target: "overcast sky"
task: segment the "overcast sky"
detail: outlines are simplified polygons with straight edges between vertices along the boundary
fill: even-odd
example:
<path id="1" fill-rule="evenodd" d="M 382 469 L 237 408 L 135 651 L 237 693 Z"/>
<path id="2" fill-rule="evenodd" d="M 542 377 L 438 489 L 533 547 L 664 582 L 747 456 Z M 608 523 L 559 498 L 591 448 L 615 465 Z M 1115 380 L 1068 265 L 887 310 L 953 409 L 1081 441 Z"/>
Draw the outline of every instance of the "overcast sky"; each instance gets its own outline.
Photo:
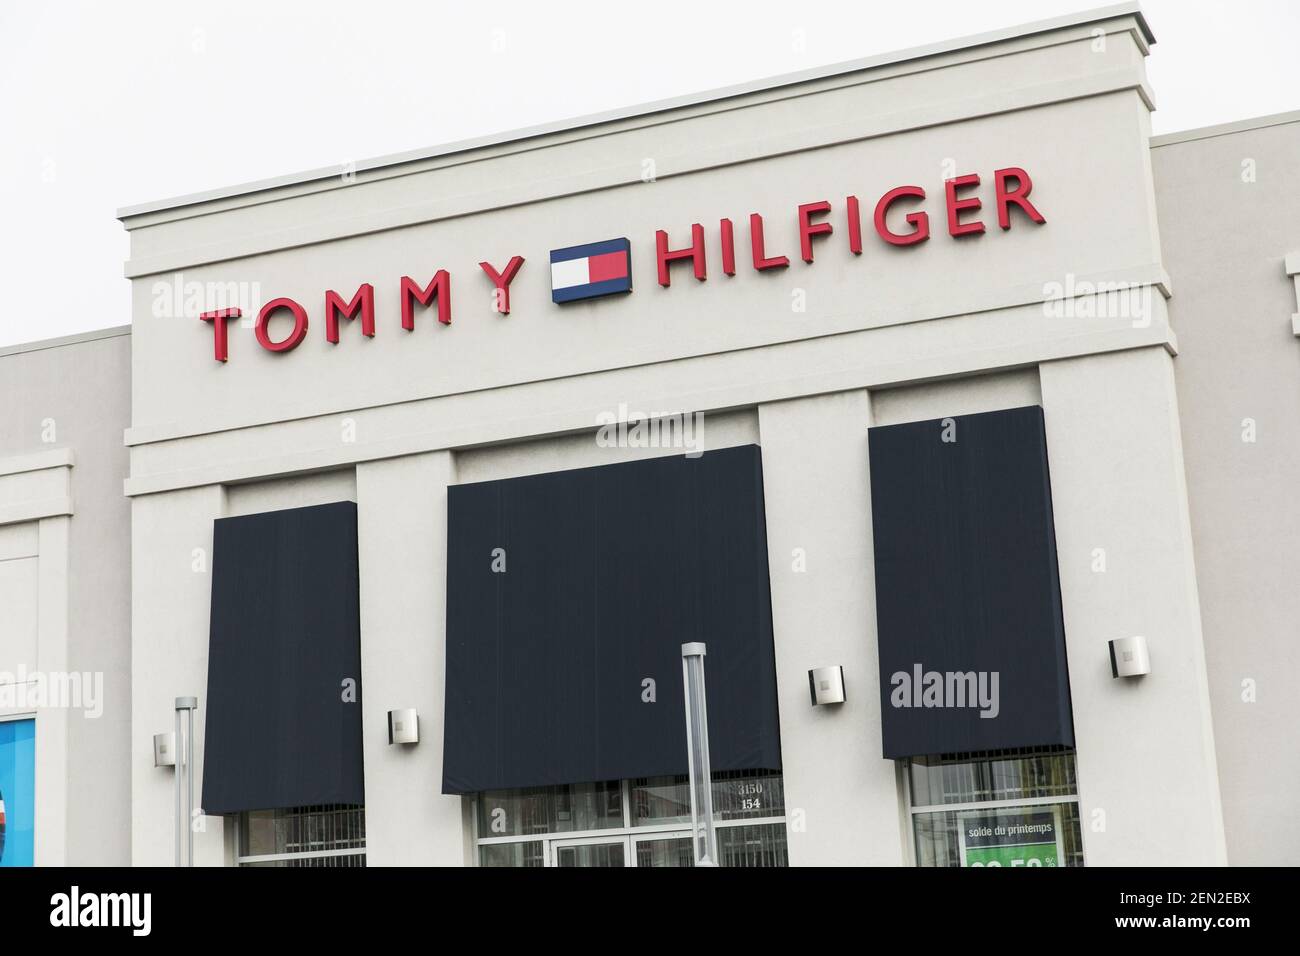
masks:
<path id="1" fill-rule="evenodd" d="M 66 3 L 55 0 L 2 0 L 0 11 L 0 207 L 3 211 L 0 265 L 5 307 L 0 312 L 0 346 L 128 323 L 130 287 L 122 275 L 128 240 L 114 213 L 122 206 L 584 115 L 1006 27 L 1099 6 L 1085 0 L 1008 0 L 902 3 L 661 0 L 620 2 L 309 2 L 160 2 Z M 1293 0 L 1148 0 L 1142 5 L 1158 41 L 1147 64 L 1157 102 L 1156 133 L 1191 128 L 1300 108 L 1300 4 Z"/>

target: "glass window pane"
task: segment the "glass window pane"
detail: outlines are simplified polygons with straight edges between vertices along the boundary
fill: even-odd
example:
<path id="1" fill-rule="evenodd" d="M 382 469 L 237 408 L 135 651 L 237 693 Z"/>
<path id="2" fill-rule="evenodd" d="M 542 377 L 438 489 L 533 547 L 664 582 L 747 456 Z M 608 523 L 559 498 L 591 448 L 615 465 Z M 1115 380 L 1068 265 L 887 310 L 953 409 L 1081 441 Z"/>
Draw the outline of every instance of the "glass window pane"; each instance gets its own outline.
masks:
<path id="1" fill-rule="evenodd" d="M 778 773 L 759 771 L 743 771 L 725 774 L 714 774 L 713 793 L 715 815 L 723 821 L 785 816 L 785 804 L 782 776 Z"/>
<path id="2" fill-rule="evenodd" d="M 713 795 L 715 816 L 722 821 L 784 816 L 785 811 L 782 775 L 763 771 L 741 771 L 713 774 Z M 669 823 L 689 823 L 691 819 L 688 779 L 685 775 L 633 779 L 631 794 L 634 826 Z"/>
<path id="3" fill-rule="evenodd" d="M 944 804 L 1027 799 L 1032 798 L 1070 796 L 1077 792 L 1074 753 L 1062 747 L 1048 751 L 1023 750 L 994 752 L 985 754 L 961 754 L 914 758 L 911 762 L 910 773 L 913 806 L 931 806 Z"/>
<path id="4" fill-rule="evenodd" d="M 632 821 L 634 826 L 668 823 L 689 823 L 691 819 L 688 778 L 684 776 L 666 776 L 668 777 L 638 778 L 631 782 Z"/>
<path id="5" fill-rule="evenodd" d="M 621 867 L 625 866 L 624 846 L 623 842 L 603 844 L 587 844 L 572 846 L 561 846 L 557 848 L 556 861 L 559 867 Z"/>
<path id="6" fill-rule="evenodd" d="M 641 867 L 693 867 L 694 863 L 691 838 L 687 837 L 669 837 L 670 838 L 640 840 L 635 846 L 636 866 Z"/>
<path id="7" fill-rule="evenodd" d="M 276 811 L 253 811 L 244 814 L 241 821 L 241 837 L 240 846 L 242 855 L 255 855 L 272 854 L 278 852 L 276 847 L 284 842 L 277 832 Z"/>
<path id="8" fill-rule="evenodd" d="M 1074 751 L 1062 747 L 918 757 L 909 762 L 908 773 L 913 807 L 1010 802 L 1006 805 L 912 813 L 917 866 L 1083 866 L 1078 801 L 1016 807 L 1014 800 L 1077 796 Z"/>
<path id="9" fill-rule="evenodd" d="M 1083 865 L 1081 831 L 1077 802 L 971 811 L 944 811 L 914 814 L 917 866 L 957 867 L 963 865 L 962 853 L 963 837 L 966 845 L 965 866 L 1057 866 L 1078 867 Z M 1053 821 L 1053 833 L 1045 833 L 1041 829 L 1044 818 Z M 1016 830 L 1038 831 L 1027 833 Z"/>
<path id="10" fill-rule="evenodd" d="M 783 867 L 788 865 L 786 827 L 784 823 L 752 826 L 722 827 L 716 829 L 720 866 L 747 867 Z"/>
<path id="11" fill-rule="evenodd" d="M 315 852 L 344 849 L 363 849 L 365 845 L 365 807 L 343 805 L 324 805 L 294 808 L 246 812 L 240 816 L 240 856 Z"/>
<path id="12" fill-rule="evenodd" d="M 572 832 L 623 827 L 622 791 L 619 780 L 607 782 L 504 790 L 482 793 L 478 801 L 478 833 L 480 838 L 541 834 L 551 832 Z"/>
<path id="13" fill-rule="evenodd" d="M 480 865 L 484 867 L 541 867 L 545 865 L 543 857 L 543 844 L 539 841 L 486 845 L 480 846 Z"/>

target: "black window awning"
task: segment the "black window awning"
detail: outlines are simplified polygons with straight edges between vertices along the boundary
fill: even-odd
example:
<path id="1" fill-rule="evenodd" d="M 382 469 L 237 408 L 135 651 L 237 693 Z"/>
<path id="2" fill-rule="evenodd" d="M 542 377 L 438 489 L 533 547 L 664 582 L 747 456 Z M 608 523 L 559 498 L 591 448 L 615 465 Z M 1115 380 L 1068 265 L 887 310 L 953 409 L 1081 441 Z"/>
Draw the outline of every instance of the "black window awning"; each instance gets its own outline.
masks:
<path id="1" fill-rule="evenodd" d="M 681 647 L 685 642 L 705 642 L 711 760 L 714 771 L 781 768 L 760 450 L 754 445 L 710 451 L 695 459 L 680 456 L 451 487 L 449 491 L 447 648 L 443 793 L 453 793 L 687 773 Z"/>
<path id="2" fill-rule="evenodd" d="M 356 505 L 345 502 L 221 519 L 215 522 L 202 806 L 210 814 L 328 804 L 364 804 Z"/>
<path id="3" fill-rule="evenodd" d="M 869 429 L 869 441 L 884 756 L 888 758 L 1074 743 L 1043 412 L 1035 406 Z"/>

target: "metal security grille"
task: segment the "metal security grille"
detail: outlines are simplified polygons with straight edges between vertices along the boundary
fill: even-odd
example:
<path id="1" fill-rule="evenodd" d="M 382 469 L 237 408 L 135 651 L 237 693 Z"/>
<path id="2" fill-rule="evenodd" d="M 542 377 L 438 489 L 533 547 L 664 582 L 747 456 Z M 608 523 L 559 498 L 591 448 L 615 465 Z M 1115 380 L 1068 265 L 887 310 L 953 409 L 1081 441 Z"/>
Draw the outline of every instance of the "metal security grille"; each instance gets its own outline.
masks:
<path id="1" fill-rule="evenodd" d="M 1046 754 L 1065 754 L 1073 752 L 1072 748 L 1061 745 L 1042 747 L 1030 747 L 1012 748 L 972 753 L 948 753 L 936 755 L 914 757 L 915 761 L 928 764 L 965 762 L 973 760 L 1006 759 L 1006 758 L 1034 756 Z"/>
<path id="2" fill-rule="evenodd" d="M 306 867 L 350 867 L 365 866 L 365 807 L 346 805 L 320 805 L 277 810 L 247 812 L 240 815 L 237 863 L 242 866 Z"/>

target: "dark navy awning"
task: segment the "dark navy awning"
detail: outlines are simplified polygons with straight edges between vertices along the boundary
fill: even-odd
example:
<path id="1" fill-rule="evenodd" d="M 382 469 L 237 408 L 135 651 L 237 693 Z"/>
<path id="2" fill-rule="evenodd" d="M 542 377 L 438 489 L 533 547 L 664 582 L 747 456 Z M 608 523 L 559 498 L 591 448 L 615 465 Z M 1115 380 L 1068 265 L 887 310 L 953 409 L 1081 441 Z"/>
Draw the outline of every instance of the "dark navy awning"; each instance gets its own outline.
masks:
<path id="1" fill-rule="evenodd" d="M 869 429 L 869 442 L 884 756 L 890 758 L 1074 743 L 1043 412 L 1035 406 Z"/>
<path id="2" fill-rule="evenodd" d="M 199 703 L 206 712 L 202 806 L 210 814 L 327 804 L 364 804 L 356 504 L 347 502 L 221 519 L 215 522 L 207 698 Z"/>
<path id="3" fill-rule="evenodd" d="M 447 650 L 443 792 L 453 793 L 687 773 L 681 649 L 685 642 L 704 642 L 712 768 L 716 771 L 781 768 L 760 449 L 755 445 L 710 451 L 695 459 L 678 456 L 451 487 L 449 491 Z"/>

